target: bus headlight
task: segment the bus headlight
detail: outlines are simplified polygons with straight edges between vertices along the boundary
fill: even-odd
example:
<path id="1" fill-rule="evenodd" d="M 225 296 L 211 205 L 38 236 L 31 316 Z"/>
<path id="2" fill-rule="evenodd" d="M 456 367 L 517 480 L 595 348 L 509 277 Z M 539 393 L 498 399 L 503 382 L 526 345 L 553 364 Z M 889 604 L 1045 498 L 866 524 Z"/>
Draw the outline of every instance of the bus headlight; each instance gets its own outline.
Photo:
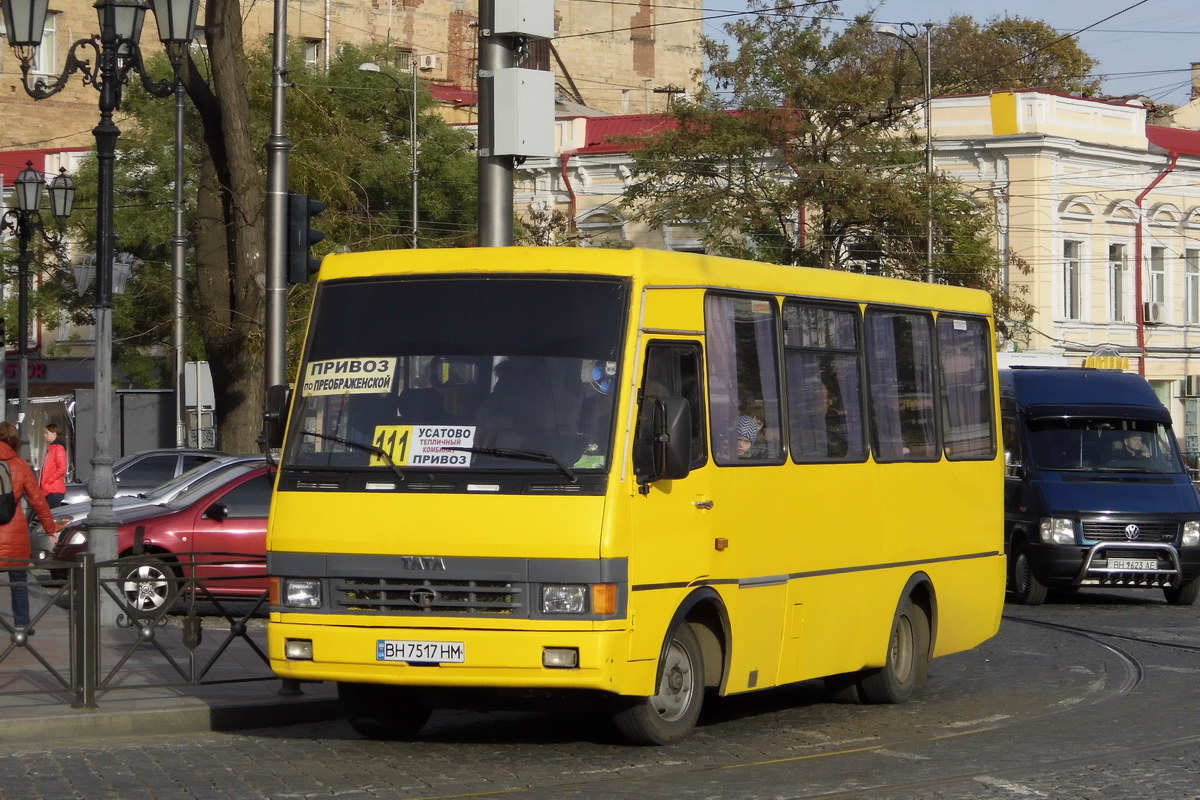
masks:
<path id="1" fill-rule="evenodd" d="M 584 614 L 587 610 L 587 587 L 583 585 L 543 585 L 541 592 L 541 609 L 543 614 Z"/>
<path id="2" fill-rule="evenodd" d="M 300 608 L 319 608 L 321 604 L 321 582 L 317 579 L 284 578 L 283 583 L 283 605 L 287 607 Z"/>
<path id="3" fill-rule="evenodd" d="M 1040 522 L 1040 537 L 1045 544 L 1075 544 L 1074 522 L 1070 519 L 1059 518 L 1042 518 Z"/>
<path id="4" fill-rule="evenodd" d="M 1186 546 L 1195 546 L 1200 545 L 1200 521 L 1194 520 L 1184 522 L 1181 545 Z"/>

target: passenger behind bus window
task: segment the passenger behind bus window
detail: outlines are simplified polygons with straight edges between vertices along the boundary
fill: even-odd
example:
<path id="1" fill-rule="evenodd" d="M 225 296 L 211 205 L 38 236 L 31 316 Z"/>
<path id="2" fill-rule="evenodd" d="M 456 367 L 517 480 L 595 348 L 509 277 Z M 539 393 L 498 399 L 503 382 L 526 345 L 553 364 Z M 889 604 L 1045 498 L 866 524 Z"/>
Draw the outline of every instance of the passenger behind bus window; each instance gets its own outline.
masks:
<path id="1" fill-rule="evenodd" d="M 764 435 L 765 423 L 761 409 L 762 402 L 749 401 L 740 405 L 740 415 L 735 422 L 735 433 L 737 437 L 737 458 L 742 459 L 761 459 L 765 457 L 767 452 L 766 436 Z"/>

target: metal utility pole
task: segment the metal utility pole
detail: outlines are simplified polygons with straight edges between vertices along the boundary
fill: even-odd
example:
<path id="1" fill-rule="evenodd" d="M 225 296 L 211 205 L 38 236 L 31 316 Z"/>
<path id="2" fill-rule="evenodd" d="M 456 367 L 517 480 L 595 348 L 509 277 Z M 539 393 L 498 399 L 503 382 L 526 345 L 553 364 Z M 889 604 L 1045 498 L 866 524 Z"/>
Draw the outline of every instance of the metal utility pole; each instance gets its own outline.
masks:
<path id="1" fill-rule="evenodd" d="M 925 145 L 925 162 L 927 205 L 927 243 L 926 282 L 934 282 L 933 262 L 934 248 L 933 181 L 933 140 L 931 115 L 932 97 L 931 62 L 932 53 L 931 42 L 933 23 L 927 22 L 923 25 L 926 35 L 926 55 L 924 67 L 925 115 L 926 138 Z"/>
<path id="2" fill-rule="evenodd" d="M 410 67 L 412 80 L 411 93 L 410 120 L 410 148 L 412 196 L 411 201 L 412 235 L 412 248 L 419 248 L 418 195 L 419 180 L 417 134 L 417 120 L 419 108 L 418 99 L 418 60 L 414 52 L 411 57 Z"/>
<path id="3" fill-rule="evenodd" d="M 187 242 L 184 220 L 184 180 L 185 160 L 184 156 L 185 110 L 184 102 L 186 91 L 180 76 L 180 69 L 177 65 L 175 69 L 174 97 L 175 101 L 175 142 L 174 209 L 174 228 L 172 240 L 172 295 L 174 367 L 175 385 L 176 447 L 183 447 L 186 443 L 186 432 L 183 383 L 183 375 L 185 359 L 185 333 L 184 324 L 185 302 L 185 263 Z"/>
<path id="4" fill-rule="evenodd" d="M 267 240 L 265 360 L 264 376 L 266 388 L 286 383 L 286 287 L 288 211 L 288 160 L 292 144 L 286 135 L 287 43 L 287 0 L 274 0 L 274 34 L 271 132 L 265 147 L 267 155 Z"/>
<path id="5" fill-rule="evenodd" d="M 513 242 L 513 156 L 493 156 L 495 141 L 495 116 L 496 112 L 494 79 L 496 71 L 514 67 L 514 37 L 494 35 L 496 0 L 479 0 L 478 73 L 478 229 L 480 246 L 489 247 L 511 246 Z"/>

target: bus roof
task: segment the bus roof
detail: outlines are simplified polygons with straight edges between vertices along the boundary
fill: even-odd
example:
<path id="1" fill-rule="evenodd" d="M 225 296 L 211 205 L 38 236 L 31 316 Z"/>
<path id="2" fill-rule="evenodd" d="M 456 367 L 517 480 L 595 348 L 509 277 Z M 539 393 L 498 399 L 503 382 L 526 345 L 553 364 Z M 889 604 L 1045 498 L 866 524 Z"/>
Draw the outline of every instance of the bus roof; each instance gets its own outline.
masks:
<path id="1" fill-rule="evenodd" d="M 674 286 L 705 287 L 874 302 L 910 306 L 952 309 L 970 313 L 991 314 L 991 296 L 979 290 L 815 268 L 783 266 L 708 255 L 646 249 L 526 247 L 468 248 L 375 251 L 327 255 L 321 265 L 320 281 L 400 275 L 498 274 L 530 274 L 597 275 L 629 277 L 639 286 Z"/>

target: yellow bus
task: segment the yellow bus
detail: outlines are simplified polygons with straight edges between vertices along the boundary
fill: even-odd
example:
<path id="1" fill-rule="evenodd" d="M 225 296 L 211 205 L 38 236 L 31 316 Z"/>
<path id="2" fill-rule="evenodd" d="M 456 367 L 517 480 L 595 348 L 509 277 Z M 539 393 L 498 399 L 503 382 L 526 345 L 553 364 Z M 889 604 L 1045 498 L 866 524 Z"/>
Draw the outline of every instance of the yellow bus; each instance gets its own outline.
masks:
<path id="1" fill-rule="evenodd" d="M 665 251 L 561 248 L 498 248 L 377 252 L 327 256 L 320 273 L 296 386 L 269 391 L 268 439 L 283 444 L 268 536 L 271 665 L 282 678 L 336 682 L 351 725 L 366 737 L 392 739 L 415 735 L 435 707 L 576 701 L 602 706 L 631 743 L 664 744 L 682 739 L 694 725 L 706 694 L 728 695 L 822 677 L 839 697 L 864 702 L 901 703 L 925 678 L 929 659 L 971 648 L 997 632 L 1004 599 L 1002 480 L 991 301 L 983 291 Z"/>

